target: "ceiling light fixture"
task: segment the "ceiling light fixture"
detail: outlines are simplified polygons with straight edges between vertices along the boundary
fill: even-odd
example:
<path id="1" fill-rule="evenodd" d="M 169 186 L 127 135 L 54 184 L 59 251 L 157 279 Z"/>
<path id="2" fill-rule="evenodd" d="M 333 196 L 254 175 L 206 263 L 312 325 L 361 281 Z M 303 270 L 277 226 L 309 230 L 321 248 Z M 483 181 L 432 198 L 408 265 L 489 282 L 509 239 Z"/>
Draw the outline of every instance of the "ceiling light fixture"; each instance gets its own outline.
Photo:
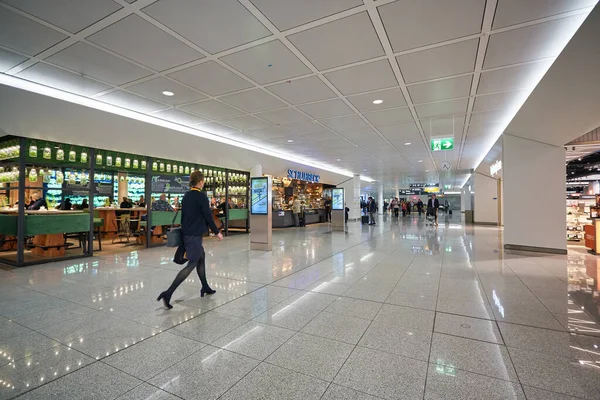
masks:
<path id="1" fill-rule="evenodd" d="M 429 170 L 425 170 L 425 172 L 429 172 Z"/>
<path id="2" fill-rule="evenodd" d="M 342 160 L 339 158 L 335 160 L 338 161 L 338 162 Z"/>
<path id="3" fill-rule="evenodd" d="M 174 93 L 170 91 L 163 91 L 162 94 L 169 97 L 174 96 Z"/>
<path id="4" fill-rule="evenodd" d="M 289 143 L 293 143 L 294 141 L 295 140 L 288 139 L 287 142 Z"/>
<path id="5" fill-rule="evenodd" d="M 411 145 L 411 142 L 405 142 L 405 144 L 403 145 L 407 146 Z"/>
<path id="6" fill-rule="evenodd" d="M 337 174 L 353 178 L 353 172 L 299 157 L 290 153 L 286 153 L 269 148 L 263 148 L 249 143 L 236 140 L 207 131 L 160 119 L 150 115 L 130 110 L 94 99 L 56 89 L 5 74 L 0 74 L 0 84 L 68 102 L 90 108 L 157 126 L 169 129 L 232 146 L 308 166 L 314 167 Z M 368 182 L 374 182 L 372 178 L 361 176 L 361 180 Z"/>
<path id="7" fill-rule="evenodd" d="M 418 160 L 418 163 L 422 163 L 424 161 L 422 160 Z"/>
<path id="8" fill-rule="evenodd" d="M 374 99 L 373 104 L 379 105 L 377 104 L 382 104 L 383 102 L 383 100 L 375 100 Z"/>

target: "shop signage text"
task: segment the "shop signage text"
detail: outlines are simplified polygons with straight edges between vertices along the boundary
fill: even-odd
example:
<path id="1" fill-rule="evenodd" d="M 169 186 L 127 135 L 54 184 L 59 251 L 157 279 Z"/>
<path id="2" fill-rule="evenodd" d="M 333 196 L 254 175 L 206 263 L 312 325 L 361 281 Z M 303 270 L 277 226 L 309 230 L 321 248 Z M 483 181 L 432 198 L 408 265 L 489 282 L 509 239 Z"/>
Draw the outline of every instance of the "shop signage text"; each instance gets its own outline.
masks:
<path id="1" fill-rule="evenodd" d="M 502 161 L 500 160 L 495 161 L 490 167 L 490 172 L 491 176 L 495 176 L 502 168 Z"/>
<path id="2" fill-rule="evenodd" d="M 317 183 L 318 183 L 320 179 L 320 175 L 309 173 L 302 171 L 290 169 L 288 169 L 288 178 L 292 179 L 296 179 L 306 181 Z"/>

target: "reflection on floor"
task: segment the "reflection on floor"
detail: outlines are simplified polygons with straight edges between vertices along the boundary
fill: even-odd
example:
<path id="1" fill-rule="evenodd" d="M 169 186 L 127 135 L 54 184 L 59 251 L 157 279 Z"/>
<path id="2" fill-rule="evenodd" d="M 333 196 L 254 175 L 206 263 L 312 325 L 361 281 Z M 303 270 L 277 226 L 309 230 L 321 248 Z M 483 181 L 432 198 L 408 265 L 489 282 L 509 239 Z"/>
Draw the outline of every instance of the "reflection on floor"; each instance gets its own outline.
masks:
<path id="1" fill-rule="evenodd" d="M 600 398 L 600 328 L 592 316 L 598 317 L 598 258 L 574 249 L 568 256 L 528 256 L 503 253 L 501 229 L 486 227 L 464 227 L 457 216 L 440 222 L 439 228 L 425 227 L 423 219 L 415 216 L 397 220 L 382 217 L 376 227 L 351 222 L 347 233 L 328 232 L 325 225 L 275 231 L 273 252 L 248 251 L 248 236 L 233 236 L 220 243 L 207 240 L 208 274 L 217 294 L 200 298 L 197 276 L 191 276 L 176 293 L 174 310 L 165 310 L 154 300 L 173 278 L 179 267 L 171 262 L 172 250 L 165 247 L 103 255 L 78 262 L 64 262 L 0 272 L 0 400 L 22 395 L 26 399 L 146 399 L 265 399 L 543 399 Z"/>

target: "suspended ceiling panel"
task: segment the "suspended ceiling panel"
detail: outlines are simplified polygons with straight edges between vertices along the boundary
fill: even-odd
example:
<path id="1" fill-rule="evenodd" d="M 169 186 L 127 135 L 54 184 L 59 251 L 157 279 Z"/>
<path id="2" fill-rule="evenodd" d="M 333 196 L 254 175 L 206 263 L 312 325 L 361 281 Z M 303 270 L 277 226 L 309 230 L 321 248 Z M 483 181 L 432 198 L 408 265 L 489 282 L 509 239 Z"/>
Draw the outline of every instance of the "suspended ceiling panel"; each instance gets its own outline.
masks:
<path id="1" fill-rule="evenodd" d="M 451 160 L 450 180 L 458 186 L 490 147 L 597 2 L 593 0 L 325 0 L 129 0 L 123 1 L 103 0 L 0 0 L 0 74 L 101 101 L 207 132 L 219 140 L 220 136 L 292 156 L 301 156 L 307 165 L 318 163 L 351 175 L 357 172 L 377 180 L 422 179 L 437 175 L 440 160 Z M 454 135 L 455 150 L 441 154 L 430 152 L 430 136 Z"/>

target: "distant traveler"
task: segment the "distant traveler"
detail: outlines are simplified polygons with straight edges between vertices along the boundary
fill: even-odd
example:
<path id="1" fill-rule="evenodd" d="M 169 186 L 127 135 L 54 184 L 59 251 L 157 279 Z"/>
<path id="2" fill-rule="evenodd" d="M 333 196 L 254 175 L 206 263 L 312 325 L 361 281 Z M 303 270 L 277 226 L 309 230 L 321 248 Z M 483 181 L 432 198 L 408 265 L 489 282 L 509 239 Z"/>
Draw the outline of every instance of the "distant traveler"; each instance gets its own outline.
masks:
<path id="1" fill-rule="evenodd" d="M 369 215 L 371 223 L 370 221 L 369 225 L 376 225 L 374 215 L 376 213 L 377 209 L 377 205 L 375 201 L 372 197 L 369 197 L 368 208 Z"/>
<path id="2" fill-rule="evenodd" d="M 349 217 L 349 212 L 350 210 L 346 205 L 345 210 L 345 223 L 347 224 Z"/>
<path id="3" fill-rule="evenodd" d="M 423 212 L 423 207 L 424 205 L 421 199 L 419 199 L 417 203 L 417 208 L 419 216 L 421 216 L 422 210 Z"/>
<path id="4" fill-rule="evenodd" d="M 292 209 L 294 221 L 294 226 L 299 227 L 300 225 L 300 221 L 301 203 L 297 196 L 293 198 Z"/>
<path id="5" fill-rule="evenodd" d="M 440 205 L 439 204 L 439 200 L 437 199 L 435 194 L 433 194 L 431 198 L 428 201 L 427 208 L 427 212 L 434 216 L 435 218 L 435 224 L 437 227 L 438 223 L 438 210 Z"/>
<path id="6" fill-rule="evenodd" d="M 330 197 L 327 197 L 324 203 L 325 210 L 326 222 L 331 222 L 331 218 L 332 202 Z"/>
<path id="7" fill-rule="evenodd" d="M 400 205 L 399 200 L 396 196 L 393 201 L 393 207 L 394 217 L 398 218 L 399 216 Z"/>
<path id="8" fill-rule="evenodd" d="M 191 174 L 189 185 L 191 189 L 184 196 L 182 202 L 181 232 L 185 254 L 189 261 L 187 265 L 177 275 L 169 288 L 160 294 L 156 301 L 162 300 L 164 304 L 169 310 L 174 307 L 169 303 L 174 292 L 178 287 L 189 275 L 195 267 L 202 285 L 200 292 L 201 297 L 217 293 L 209 285 L 206 278 L 205 263 L 205 259 L 206 255 L 202 244 L 203 236 L 207 231 L 207 224 L 215 234 L 220 242 L 224 238 L 214 222 L 208 198 L 202 190 L 204 183 L 204 176 L 200 171 L 196 171 Z M 181 248 L 178 248 L 177 252 L 181 253 Z"/>

